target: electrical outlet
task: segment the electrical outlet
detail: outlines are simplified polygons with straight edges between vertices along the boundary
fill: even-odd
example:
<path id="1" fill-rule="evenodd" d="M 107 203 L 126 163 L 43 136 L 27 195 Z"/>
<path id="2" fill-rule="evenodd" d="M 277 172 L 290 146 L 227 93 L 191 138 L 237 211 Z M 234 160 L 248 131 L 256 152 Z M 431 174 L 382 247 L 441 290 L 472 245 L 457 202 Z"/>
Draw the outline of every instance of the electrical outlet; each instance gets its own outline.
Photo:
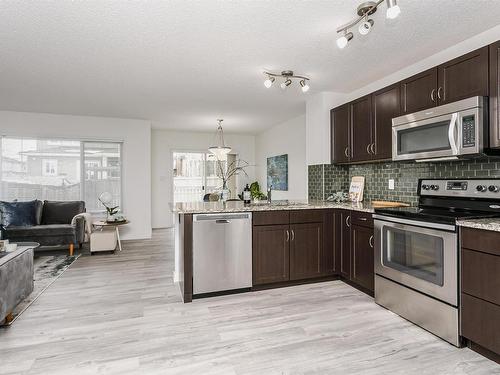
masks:
<path id="1" fill-rule="evenodd" d="M 396 180 L 392 179 L 387 180 L 389 181 L 388 186 L 389 190 L 394 190 L 395 188 L 395 181 Z"/>

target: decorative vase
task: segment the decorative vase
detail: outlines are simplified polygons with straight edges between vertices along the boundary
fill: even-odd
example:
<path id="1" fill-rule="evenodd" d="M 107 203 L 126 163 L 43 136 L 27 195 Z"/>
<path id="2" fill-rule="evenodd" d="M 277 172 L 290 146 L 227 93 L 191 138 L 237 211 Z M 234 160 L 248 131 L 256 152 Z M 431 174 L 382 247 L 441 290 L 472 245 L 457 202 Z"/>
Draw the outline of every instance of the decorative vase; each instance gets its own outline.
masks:
<path id="1" fill-rule="evenodd" d="M 226 202 L 230 197 L 231 192 L 230 191 L 227 186 L 227 183 L 224 183 L 222 188 L 221 195 L 221 201 Z"/>

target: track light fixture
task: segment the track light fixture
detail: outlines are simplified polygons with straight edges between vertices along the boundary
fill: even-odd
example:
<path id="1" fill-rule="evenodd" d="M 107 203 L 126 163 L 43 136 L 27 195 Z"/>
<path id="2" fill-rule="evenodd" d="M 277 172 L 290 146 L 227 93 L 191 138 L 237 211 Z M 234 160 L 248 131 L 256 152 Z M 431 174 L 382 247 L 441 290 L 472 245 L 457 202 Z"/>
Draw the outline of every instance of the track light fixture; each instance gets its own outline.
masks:
<path id="1" fill-rule="evenodd" d="M 338 48 L 342 49 L 346 47 L 350 40 L 353 39 L 353 33 L 348 30 L 359 24 L 358 30 L 361 35 L 366 35 L 370 32 L 374 25 L 374 19 L 368 19 L 368 16 L 374 14 L 381 3 L 385 1 L 387 6 L 386 15 L 387 19 L 395 19 L 401 12 L 400 8 L 397 4 L 397 0 L 380 0 L 376 1 L 370 1 L 364 2 L 358 6 L 357 11 L 358 17 L 347 23 L 337 28 L 337 33 L 343 33 L 336 41 Z"/>
<path id="2" fill-rule="evenodd" d="M 311 79 L 305 76 L 295 75 L 292 70 L 287 70 L 280 73 L 275 73 L 264 71 L 264 73 L 267 77 L 265 81 L 264 80 L 264 85 L 266 88 L 270 88 L 276 80 L 276 78 L 280 78 L 283 80 L 280 84 L 281 89 L 285 90 L 292 84 L 294 79 L 298 80 L 301 87 L 302 92 L 305 93 L 311 89 L 307 82 Z"/>

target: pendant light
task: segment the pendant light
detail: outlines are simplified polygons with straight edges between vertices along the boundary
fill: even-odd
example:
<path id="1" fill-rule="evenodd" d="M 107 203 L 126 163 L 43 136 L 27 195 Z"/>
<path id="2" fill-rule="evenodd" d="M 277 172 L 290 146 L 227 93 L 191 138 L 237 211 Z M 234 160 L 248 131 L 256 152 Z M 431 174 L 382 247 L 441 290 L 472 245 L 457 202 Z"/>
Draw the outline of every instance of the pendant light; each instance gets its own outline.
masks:
<path id="1" fill-rule="evenodd" d="M 231 147 L 226 146 L 224 142 L 224 137 L 223 133 L 222 124 L 223 119 L 217 119 L 218 125 L 215 138 L 216 138 L 216 146 L 210 146 L 208 149 L 211 153 L 215 155 L 217 159 L 222 160 L 226 159 L 227 154 L 231 151 Z"/>

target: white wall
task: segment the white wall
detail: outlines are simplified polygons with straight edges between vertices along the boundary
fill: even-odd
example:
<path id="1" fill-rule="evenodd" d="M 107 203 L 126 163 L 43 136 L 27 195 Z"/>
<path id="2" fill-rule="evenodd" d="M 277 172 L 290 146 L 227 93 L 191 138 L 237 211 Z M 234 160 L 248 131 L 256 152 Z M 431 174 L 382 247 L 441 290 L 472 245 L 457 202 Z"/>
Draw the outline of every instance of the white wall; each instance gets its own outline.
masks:
<path id="1" fill-rule="evenodd" d="M 172 153 L 175 151 L 206 151 L 209 146 L 213 143 L 215 131 L 211 133 L 174 131 L 153 129 L 151 142 L 152 144 L 152 199 L 153 203 L 152 212 L 152 224 L 153 228 L 171 227 L 173 224 L 173 214 L 172 216 L 170 205 L 173 200 L 173 173 L 172 168 L 173 164 Z M 237 177 L 238 192 L 241 192 L 246 184 L 255 180 L 255 173 L 253 165 L 255 165 L 255 137 L 251 135 L 238 135 L 224 134 L 225 144 L 233 148 L 231 152 L 238 154 L 238 158 L 246 161 L 253 167 L 247 168 L 248 178 L 243 175 Z"/>
<path id="2" fill-rule="evenodd" d="M 273 191 L 272 195 L 272 199 L 280 199 L 303 200 L 307 199 L 307 179 L 306 148 L 305 137 L 306 137 L 305 114 L 278 124 L 256 136 L 255 151 L 257 167 L 256 172 L 257 179 L 263 191 L 267 190 L 267 157 L 288 154 L 288 191 Z"/>
<path id="3" fill-rule="evenodd" d="M 151 232 L 151 125 L 149 121 L 139 120 L 82 116 L 60 115 L 40 113 L 35 113 L 0 111 L 0 134 L 14 136 L 77 139 L 123 141 L 122 158 L 123 167 L 122 184 L 122 194 L 123 198 L 122 209 L 131 223 L 121 229 L 122 239 L 130 239 L 151 238 Z"/>
<path id="4" fill-rule="evenodd" d="M 307 165 L 324 164 L 329 164 L 331 161 L 331 148 L 330 135 L 331 131 L 330 122 L 330 110 L 340 101 L 345 100 L 346 94 L 331 92 L 321 92 L 308 98 L 306 105 L 306 155 Z"/>

